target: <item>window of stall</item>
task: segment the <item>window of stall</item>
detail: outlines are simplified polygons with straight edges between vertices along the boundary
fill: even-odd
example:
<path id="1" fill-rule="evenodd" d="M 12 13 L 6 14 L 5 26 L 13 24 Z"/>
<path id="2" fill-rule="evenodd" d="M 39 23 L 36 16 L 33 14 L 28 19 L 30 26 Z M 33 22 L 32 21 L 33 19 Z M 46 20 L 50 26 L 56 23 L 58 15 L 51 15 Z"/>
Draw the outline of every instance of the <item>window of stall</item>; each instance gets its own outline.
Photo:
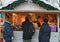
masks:
<path id="1" fill-rule="evenodd" d="M 39 30 L 40 29 L 40 27 L 44 23 L 44 20 L 46 18 L 48 19 L 48 23 L 51 28 L 51 30 L 52 32 L 57 32 L 58 31 L 58 27 L 57 27 L 57 14 L 49 14 L 47 13 L 47 14 L 42 14 L 42 13 L 35 12 L 35 13 L 30 13 L 30 12 L 23 12 L 22 13 L 20 12 L 20 13 L 9 13 L 10 14 L 10 18 L 11 18 L 11 23 L 13 25 L 14 28 L 13 28 L 14 30 L 19 31 L 19 30 L 22 30 L 21 24 L 22 25 L 22 22 L 24 22 L 25 21 L 25 18 L 26 16 L 30 16 L 31 17 L 31 20 L 36 30 Z M 7 14 L 6 12 L 5 14 Z M 38 24 L 39 21 L 39 24 Z M 6 16 L 5 16 L 6 17 Z M 38 26 L 39 25 L 39 26 Z"/>

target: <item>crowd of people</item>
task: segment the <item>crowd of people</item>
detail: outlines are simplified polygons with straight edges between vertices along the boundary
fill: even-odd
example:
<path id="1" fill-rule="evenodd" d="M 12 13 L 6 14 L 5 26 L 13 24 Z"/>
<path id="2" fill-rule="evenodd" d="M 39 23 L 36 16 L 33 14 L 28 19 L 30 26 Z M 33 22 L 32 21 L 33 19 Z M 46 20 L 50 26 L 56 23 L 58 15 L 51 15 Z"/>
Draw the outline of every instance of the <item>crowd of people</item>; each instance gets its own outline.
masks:
<path id="1" fill-rule="evenodd" d="M 49 23 L 47 18 L 41 19 L 40 19 L 42 21 L 39 21 L 39 18 L 40 18 L 42 17 L 38 16 L 37 21 L 38 22 L 34 21 L 35 22 L 38 24 L 39 32 L 38 38 L 39 42 L 50 42 L 51 30 L 51 28 L 53 28 L 53 25 L 51 26 Z M 31 21 L 31 17 L 30 16 L 26 16 L 25 19 L 24 23 L 23 21 L 21 28 L 22 26 L 23 34 L 23 42 L 31 42 L 32 36 L 34 36 L 35 32 L 35 27 L 33 23 L 33 21 Z M 4 23 L 4 29 L 3 36 L 5 41 L 8 42 L 12 42 L 13 34 L 13 27 L 10 22 L 10 17 L 8 15 Z M 41 22 L 41 23 L 40 24 L 40 22 Z M 55 27 L 54 26 L 54 28 L 55 28 Z"/>

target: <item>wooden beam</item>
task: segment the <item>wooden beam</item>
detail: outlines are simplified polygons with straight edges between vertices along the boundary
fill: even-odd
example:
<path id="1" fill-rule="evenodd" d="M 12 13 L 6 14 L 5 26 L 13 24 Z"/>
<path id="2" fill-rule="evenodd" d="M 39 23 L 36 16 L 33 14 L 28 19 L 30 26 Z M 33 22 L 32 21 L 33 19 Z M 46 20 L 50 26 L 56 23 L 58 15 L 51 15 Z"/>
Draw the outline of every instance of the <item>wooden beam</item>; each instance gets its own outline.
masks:
<path id="1" fill-rule="evenodd" d="M 29 11 L 31 10 L 0 10 L 0 13 L 24 13 L 22 12 L 27 13 L 36 13 L 47 14 L 60 14 L 60 11 L 55 11 L 57 10 L 53 11 L 54 10 L 48 11 L 43 11 L 35 10 Z"/>

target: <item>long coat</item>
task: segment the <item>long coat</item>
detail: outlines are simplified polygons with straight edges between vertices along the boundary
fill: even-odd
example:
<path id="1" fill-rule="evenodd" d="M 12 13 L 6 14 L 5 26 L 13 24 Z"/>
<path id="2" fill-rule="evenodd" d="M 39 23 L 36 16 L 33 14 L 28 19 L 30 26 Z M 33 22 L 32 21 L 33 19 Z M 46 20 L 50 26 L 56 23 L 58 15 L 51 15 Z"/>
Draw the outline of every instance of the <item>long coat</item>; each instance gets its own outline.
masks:
<path id="1" fill-rule="evenodd" d="M 5 41 L 9 41 L 12 40 L 13 33 L 13 29 L 11 25 L 12 24 L 10 24 L 7 22 L 5 22 L 4 25 L 4 29 L 3 36 Z"/>
<path id="2" fill-rule="evenodd" d="M 41 28 L 39 32 L 39 42 L 50 42 L 50 39 L 51 29 L 47 23 L 44 23 L 41 27 Z"/>
<path id="3" fill-rule="evenodd" d="M 32 22 L 26 21 L 22 23 L 23 35 L 23 39 L 26 40 L 32 39 L 32 36 L 29 36 L 29 31 L 28 33 L 29 27 L 29 25 L 33 23 L 30 23 Z"/>

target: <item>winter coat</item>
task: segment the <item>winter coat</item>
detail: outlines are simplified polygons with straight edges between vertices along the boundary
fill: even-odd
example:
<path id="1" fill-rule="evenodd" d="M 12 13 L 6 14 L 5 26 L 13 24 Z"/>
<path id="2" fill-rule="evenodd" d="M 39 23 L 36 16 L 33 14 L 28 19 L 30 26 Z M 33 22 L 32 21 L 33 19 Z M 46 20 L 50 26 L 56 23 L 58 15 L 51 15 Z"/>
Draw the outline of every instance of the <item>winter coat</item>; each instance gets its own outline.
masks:
<path id="1" fill-rule="evenodd" d="M 13 33 L 13 29 L 11 25 L 12 24 L 10 24 L 7 22 L 5 22 L 4 25 L 4 29 L 3 36 L 5 41 L 9 41 L 12 40 Z"/>
<path id="2" fill-rule="evenodd" d="M 50 42 L 50 39 L 51 29 L 47 23 L 44 23 L 41 27 L 41 28 L 39 32 L 39 42 Z"/>
<path id="3" fill-rule="evenodd" d="M 22 23 L 23 35 L 23 39 L 26 40 L 32 39 L 32 38 L 31 34 L 29 37 L 29 31 L 28 33 L 29 29 L 29 25 L 32 24 L 33 25 L 31 22 L 27 21 L 26 21 Z"/>

